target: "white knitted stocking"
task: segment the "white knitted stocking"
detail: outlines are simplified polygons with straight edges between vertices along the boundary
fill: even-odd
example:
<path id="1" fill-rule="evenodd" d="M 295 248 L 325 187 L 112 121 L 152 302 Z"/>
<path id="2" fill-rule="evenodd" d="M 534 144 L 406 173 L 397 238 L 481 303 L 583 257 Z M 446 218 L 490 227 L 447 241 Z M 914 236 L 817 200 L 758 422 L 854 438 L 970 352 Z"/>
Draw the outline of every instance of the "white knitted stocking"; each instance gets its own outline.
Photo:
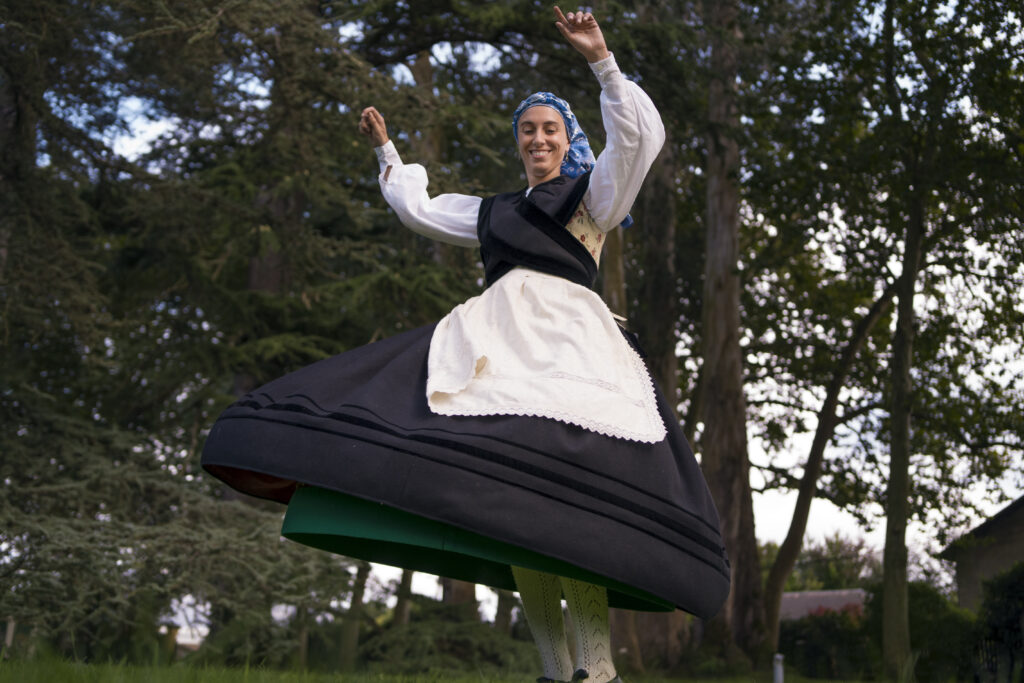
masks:
<path id="1" fill-rule="evenodd" d="M 563 577 L 561 583 L 575 629 L 576 657 L 575 668 L 585 670 L 588 675 L 585 683 L 606 683 L 617 676 L 612 660 L 611 650 L 607 592 L 604 587 Z"/>
<path id="2" fill-rule="evenodd" d="M 555 681 L 569 681 L 573 673 L 562 612 L 561 601 L 562 588 L 557 576 L 529 569 L 513 566 L 512 571 L 523 605 L 529 628 L 541 656 L 544 676 Z"/>

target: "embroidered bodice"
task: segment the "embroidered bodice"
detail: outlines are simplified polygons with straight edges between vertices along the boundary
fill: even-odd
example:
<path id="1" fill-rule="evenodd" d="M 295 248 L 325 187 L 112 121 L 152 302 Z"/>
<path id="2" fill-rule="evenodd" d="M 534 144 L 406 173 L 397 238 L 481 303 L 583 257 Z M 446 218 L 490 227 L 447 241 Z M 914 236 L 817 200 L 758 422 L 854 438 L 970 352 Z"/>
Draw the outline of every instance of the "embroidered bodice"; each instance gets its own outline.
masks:
<path id="1" fill-rule="evenodd" d="M 596 263 L 600 263 L 600 255 L 604 244 L 605 233 L 600 230 L 585 204 L 581 203 L 565 227 L 588 251 Z"/>

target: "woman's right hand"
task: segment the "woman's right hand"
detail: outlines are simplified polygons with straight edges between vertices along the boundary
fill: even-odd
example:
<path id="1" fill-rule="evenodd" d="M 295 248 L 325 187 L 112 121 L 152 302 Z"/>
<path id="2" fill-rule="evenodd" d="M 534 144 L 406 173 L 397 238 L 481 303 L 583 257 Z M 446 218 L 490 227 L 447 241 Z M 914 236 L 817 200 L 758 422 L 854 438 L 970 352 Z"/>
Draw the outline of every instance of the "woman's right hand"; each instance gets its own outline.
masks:
<path id="1" fill-rule="evenodd" d="M 555 7 L 556 27 L 573 47 L 583 55 L 589 63 L 595 63 L 604 59 L 610 55 L 602 32 L 596 20 L 590 12 L 571 12 L 566 16 L 557 5 Z"/>
<path id="2" fill-rule="evenodd" d="M 375 108 L 371 106 L 364 109 L 361 114 L 359 125 L 360 132 L 366 136 L 374 147 L 379 147 L 387 143 L 389 139 L 387 134 L 385 121 L 382 115 Z"/>

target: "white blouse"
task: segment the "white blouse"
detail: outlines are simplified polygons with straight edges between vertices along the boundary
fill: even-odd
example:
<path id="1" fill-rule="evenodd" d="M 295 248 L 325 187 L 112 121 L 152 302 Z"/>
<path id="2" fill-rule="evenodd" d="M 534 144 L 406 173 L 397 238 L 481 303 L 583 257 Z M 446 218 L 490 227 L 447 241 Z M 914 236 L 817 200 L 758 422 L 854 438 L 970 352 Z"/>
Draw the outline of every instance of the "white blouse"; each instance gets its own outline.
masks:
<path id="1" fill-rule="evenodd" d="M 526 415 L 560 420 L 608 436 L 651 443 L 662 440 L 667 432 L 658 411 L 652 381 L 643 362 L 621 334 L 611 312 L 595 292 L 565 279 L 519 267 L 506 274 L 479 295 L 458 306 L 437 325 L 430 345 L 426 392 L 431 411 L 446 415 Z M 583 203 L 568 227 L 582 242 L 615 228 L 629 212 L 649 168 L 664 142 L 664 129 L 656 108 L 639 86 L 626 80 L 611 57 L 590 65 L 602 86 L 601 109 L 607 136 L 607 146 L 597 158 Z M 460 246 L 477 246 L 477 217 L 482 198 L 456 194 L 428 195 L 426 170 L 419 164 L 403 164 L 392 142 L 376 149 L 381 168 L 380 182 L 383 195 L 405 226 L 424 236 Z M 596 261 L 600 251 L 590 250 Z"/>
<path id="2" fill-rule="evenodd" d="M 664 144 L 665 132 L 661 118 L 652 101 L 640 87 L 623 76 L 612 55 L 590 66 L 602 87 L 600 102 L 606 136 L 606 146 L 596 160 L 583 202 L 600 229 L 606 232 L 618 226 L 629 212 L 642 185 L 645 175 Z M 419 164 L 404 165 L 391 140 L 375 149 L 380 165 L 380 182 L 383 195 L 406 227 L 429 238 L 461 246 L 477 246 L 477 215 L 482 198 L 458 194 L 442 194 L 432 198 L 427 195 L 428 180 L 425 169 Z"/>

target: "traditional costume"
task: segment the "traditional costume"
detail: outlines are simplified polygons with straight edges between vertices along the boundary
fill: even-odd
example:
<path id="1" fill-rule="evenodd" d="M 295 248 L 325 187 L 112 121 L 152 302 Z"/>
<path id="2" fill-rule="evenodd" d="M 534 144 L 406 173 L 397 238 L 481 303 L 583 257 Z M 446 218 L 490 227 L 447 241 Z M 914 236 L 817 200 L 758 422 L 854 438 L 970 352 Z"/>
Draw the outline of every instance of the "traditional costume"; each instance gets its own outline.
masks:
<path id="1" fill-rule="evenodd" d="M 654 385 L 631 336 L 624 333 L 593 287 L 604 233 L 623 222 L 665 137 L 660 117 L 644 91 L 625 79 L 611 57 L 591 65 L 602 86 L 601 109 L 607 135 L 606 148 L 595 162 L 565 103 L 541 92 L 519 106 L 551 106 L 562 113 L 570 140 L 567 173 L 527 190 L 482 198 L 451 194 L 428 197 L 425 169 L 403 164 L 391 142 L 377 149 L 383 195 L 407 228 L 447 243 L 480 248 L 488 288 L 438 322 L 327 359 L 255 389 L 226 410 L 211 430 L 203 453 L 204 468 L 243 492 L 289 504 L 283 534 L 295 540 L 346 555 L 514 590 L 512 567 L 582 580 L 606 589 L 612 606 L 657 610 L 678 607 L 705 618 L 717 612 L 729 591 L 729 570 L 714 506 L 699 468 L 668 403 Z"/>

